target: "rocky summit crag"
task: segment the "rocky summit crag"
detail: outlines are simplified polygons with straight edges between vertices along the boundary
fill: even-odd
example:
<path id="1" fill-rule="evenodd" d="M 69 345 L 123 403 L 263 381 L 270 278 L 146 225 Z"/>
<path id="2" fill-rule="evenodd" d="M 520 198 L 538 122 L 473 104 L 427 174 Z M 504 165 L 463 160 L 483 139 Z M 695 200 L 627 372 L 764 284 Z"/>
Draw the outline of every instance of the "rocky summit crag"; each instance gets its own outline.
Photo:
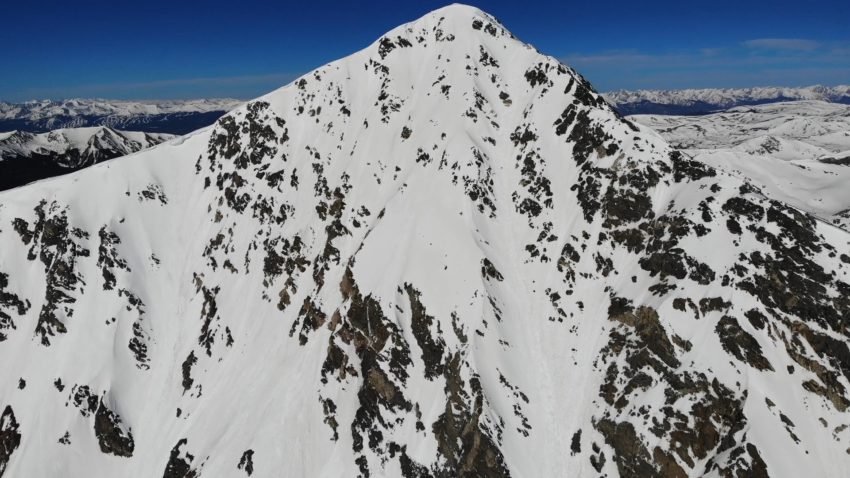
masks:
<path id="1" fill-rule="evenodd" d="M 392 30 L 361 52 L 319 68 L 287 86 L 232 111 L 209 128 L 132 156 L 0 194 L 0 411 L 0 475 L 14 476 L 169 477 L 266 476 L 404 476 L 408 477 L 605 476 L 840 477 L 850 467 L 850 352 L 848 345 L 850 234 L 767 197 L 746 182 L 683 156 L 655 134 L 619 116 L 578 73 L 517 40 L 496 19 L 471 7 L 453 5 Z"/>

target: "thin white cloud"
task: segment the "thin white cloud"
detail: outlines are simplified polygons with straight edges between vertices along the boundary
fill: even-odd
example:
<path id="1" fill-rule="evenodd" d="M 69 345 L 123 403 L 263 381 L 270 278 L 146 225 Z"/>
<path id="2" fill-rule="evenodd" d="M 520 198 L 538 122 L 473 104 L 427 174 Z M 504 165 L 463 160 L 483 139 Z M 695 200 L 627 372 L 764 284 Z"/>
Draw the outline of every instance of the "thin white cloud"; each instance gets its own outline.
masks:
<path id="1" fill-rule="evenodd" d="M 567 55 L 561 59 L 568 64 L 596 64 L 600 65 L 609 64 L 614 64 L 645 63 L 649 62 L 654 63 L 668 61 L 672 59 L 678 58 L 682 55 L 669 53 L 651 54 L 643 53 L 635 51 L 609 51 L 605 52 L 588 54 L 577 54 Z"/>
<path id="2" fill-rule="evenodd" d="M 743 42 L 744 46 L 750 49 L 764 50 L 795 51 L 804 52 L 816 50 L 821 46 L 819 42 L 812 40 L 804 39 L 782 38 L 763 38 L 748 40 Z"/>
<path id="3" fill-rule="evenodd" d="M 636 50 L 614 50 L 594 52 L 576 52 L 559 58 L 566 64 L 579 70 L 601 90 L 648 88 L 672 88 L 728 86 L 732 87 L 771 84 L 791 86 L 846 83 L 846 73 L 850 65 L 850 42 L 815 42 L 811 40 L 773 39 L 760 39 L 729 46 L 696 48 L 670 51 L 652 52 Z"/>
<path id="4" fill-rule="evenodd" d="M 97 87 L 129 88 L 138 89 L 168 87 L 171 86 L 223 86 L 246 85 L 261 83 L 280 82 L 280 87 L 294 79 L 299 75 L 291 73 L 277 73 L 273 74 L 233 76 L 227 77 L 205 77 L 174 79 L 157 80 L 148 82 L 130 83 L 119 83 L 95 85 L 85 85 L 88 87 L 99 88 Z"/>
<path id="5" fill-rule="evenodd" d="M 58 87 L 49 86 L 23 89 L 15 100 L 23 100 L 37 98 L 98 97 L 109 98 L 154 99 L 216 97 L 251 98 L 266 93 L 291 82 L 301 74 L 295 73 L 273 73 L 273 74 L 167 79 L 142 82 L 125 82 L 86 84 Z"/>

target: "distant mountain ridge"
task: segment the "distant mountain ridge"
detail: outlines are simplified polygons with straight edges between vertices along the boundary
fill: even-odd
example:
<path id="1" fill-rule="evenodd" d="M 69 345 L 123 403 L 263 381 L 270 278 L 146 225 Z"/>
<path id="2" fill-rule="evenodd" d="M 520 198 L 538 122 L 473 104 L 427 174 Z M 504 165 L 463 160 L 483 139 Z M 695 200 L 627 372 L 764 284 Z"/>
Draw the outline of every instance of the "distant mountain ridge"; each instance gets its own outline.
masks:
<path id="1" fill-rule="evenodd" d="M 844 85 L 830 87 L 817 85 L 806 87 L 795 88 L 779 87 L 770 87 L 710 89 L 654 90 L 620 90 L 602 94 L 623 115 L 641 114 L 664 114 L 687 115 L 706 114 L 735 107 L 801 100 L 818 100 L 833 103 L 850 104 L 850 86 Z"/>
<path id="2" fill-rule="evenodd" d="M 148 101 L 107 100 L 102 99 L 70 99 L 61 101 L 47 100 L 38 100 L 19 103 L 0 102 L 0 131 L 10 131 L 15 130 L 36 133 L 41 133 L 57 129 L 102 126 L 118 129 L 174 134 L 185 134 L 212 124 L 225 113 L 240 105 L 241 101 L 233 99 L 215 99 Z"/>
<path id="3" fill-rule="evenodd" d="M 732 108 L 719 113 L 694 116 L 656 115 L 635 115 L 627 118 L 653 129 L 672 145 L 701 162 L 746 179 L 757 185 L 767 196 L 791 205 L 837 227 L 850 231 L 850 164 L 850 105 L 812 101 L 796 101 Z"/>
<path id="4" fill-rule="evenodd" d="M 103 126 L 95 127 L 60 129 L 40 134 L 18 131 L 0 133 L 0 191 L 20 186 L 37 180 L 69 173 L 107 160 L 134 153 L 174 138 L 170 134 L 121 131 Z"/>

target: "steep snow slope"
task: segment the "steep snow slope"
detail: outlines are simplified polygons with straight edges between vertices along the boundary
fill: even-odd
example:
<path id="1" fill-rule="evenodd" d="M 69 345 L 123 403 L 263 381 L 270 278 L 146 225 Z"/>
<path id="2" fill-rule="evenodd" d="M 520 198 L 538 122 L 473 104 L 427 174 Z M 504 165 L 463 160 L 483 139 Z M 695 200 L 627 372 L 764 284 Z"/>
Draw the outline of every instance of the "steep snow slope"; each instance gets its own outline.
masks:
<path id="1" fill-rule="evenodd" d="M 20 103 L 10 103 L 0 102 L 0 129 L 13 129 L 38 133 L 63 128 L 76 128 L 96 126 L 106 126 L 118 129 L 129 129 L 160 133 L 183 134 L 210 125 L 226 112 L 240 105 L 241 101 L 229 99 L 217 99 L 154 101 L 149 102 L 93 99 L 71 99 L 60 101 L 45 100 Z"/>
<path id="2" fill-rule="evenodd" d="M 850 106 L 831 104 L 820 101 L 800 101 L 738 108 L 706 116 L 675 116 L 637 115 L 630 118 L 654 129 L 673 145 L 682 149 L 699 161 L 724 169 L 754 183 L 771 197 L 788 203 L 850 231 L 850 150 Z"/>
<path id="3" fill-rule="evenodd" d="M 133 153 L 158 144 L 175 137 L 169 134 L 118 131 L 105 127 L 91 127 L 54 130 L 48 133 L 36 134 L 17 131 L 0 134 L 0 190 L 8 189 L 40 179 L 68 173 L 102 161 Z"/>
<path id="4" fill-rule="evenodd" d="M 9 476 L 510 476 L 842 476 L 850 463 L 847 453 L 850 357 L 847 345 L 849 235 L 762 195 L 734 177 L 685 158 L 653 134 L 619 117 L 579 74 L 514 39 L 496 20 L 474 8 L 454 4 L 393 30 L 361 52 L 318 69 L 293 83 L 230 113 L 211 128 L 132 156 L 0 194 L 0 326 L 0 384 L 0 468 Z"/>
<path id="5" fill-rule="evenodd" d="M 617 107 L 622 114 L 670 114 L 685 115 L 704 114 L 741 106 L 766 104 L 799 100 L 815 100 L 835 103 L 850 104 L 850 86 L 846 85 L 830 87 L 817 85 L 803 88 L 766 87 L 731 89 L 706 89 L 614 91 L 604 94 L 605 98 Z"/>

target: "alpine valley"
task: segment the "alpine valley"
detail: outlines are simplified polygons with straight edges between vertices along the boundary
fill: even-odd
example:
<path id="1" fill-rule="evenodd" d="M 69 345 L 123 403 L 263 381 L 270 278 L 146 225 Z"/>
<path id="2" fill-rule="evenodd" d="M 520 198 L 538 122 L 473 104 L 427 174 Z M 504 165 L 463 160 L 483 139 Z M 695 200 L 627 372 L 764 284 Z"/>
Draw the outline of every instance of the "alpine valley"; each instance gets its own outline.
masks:
<path id="1" fill-rule="evenodd" d="M 619 115 L 577 72 L 516 39 L 494 18 L 472 7 L 452 5 L 400 26 L 356 54 L 324 66 L 223 116 L 215 125 L 141 152 L 0 194 L 0 475 L 7 477 L 89 476 L 94 477 L 344 476 L 467 477 L 601 476 L 842 477 L 850 465 L 850 329 L 850 233 L 767 195 L 751 182 L 687 157 L 648 128 Z"/>

